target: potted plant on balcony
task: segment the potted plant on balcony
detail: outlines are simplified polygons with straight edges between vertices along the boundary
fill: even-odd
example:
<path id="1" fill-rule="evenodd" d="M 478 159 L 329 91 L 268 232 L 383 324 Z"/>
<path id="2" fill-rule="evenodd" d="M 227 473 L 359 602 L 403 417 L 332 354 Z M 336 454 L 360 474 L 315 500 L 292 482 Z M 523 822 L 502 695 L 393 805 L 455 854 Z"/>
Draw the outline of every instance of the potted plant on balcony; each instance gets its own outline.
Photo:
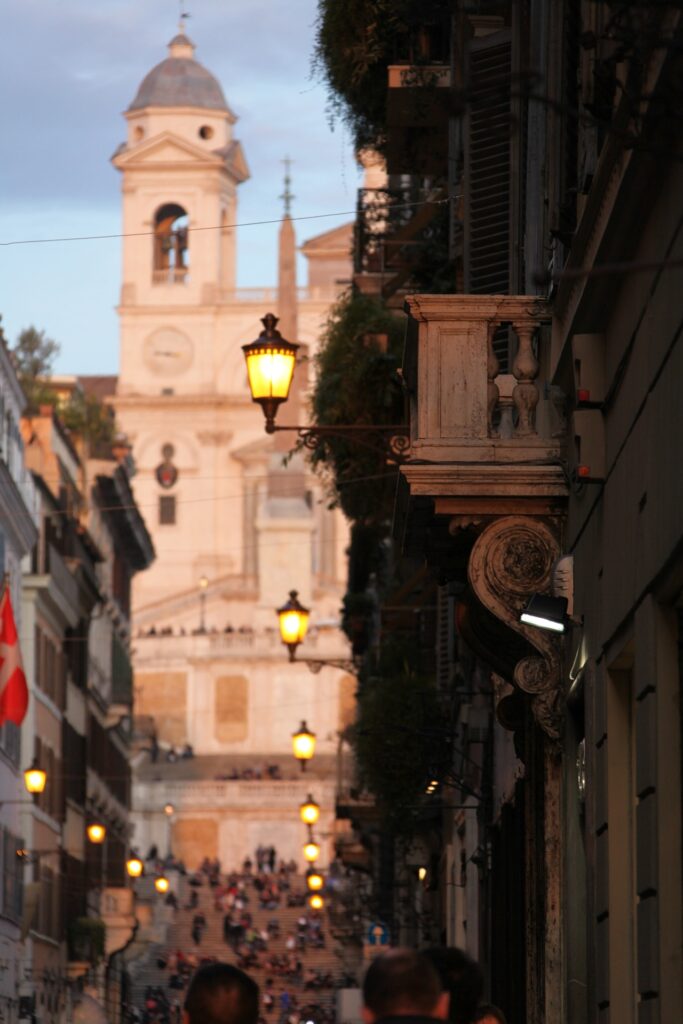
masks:
<path id="1" fill-rule="evenodd" d="M 102 918 L 80 917 L 70 923 L 68 931 L 69 956 L 70 960 L 95 965 L 104 958 L 105 951 L 106 926 Z"/>

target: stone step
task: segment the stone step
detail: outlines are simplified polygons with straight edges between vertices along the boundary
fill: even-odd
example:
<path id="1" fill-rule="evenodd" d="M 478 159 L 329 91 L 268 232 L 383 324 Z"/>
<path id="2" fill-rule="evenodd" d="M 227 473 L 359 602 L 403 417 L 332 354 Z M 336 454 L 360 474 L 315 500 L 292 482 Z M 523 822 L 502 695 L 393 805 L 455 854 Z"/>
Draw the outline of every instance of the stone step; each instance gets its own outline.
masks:
<path id="1" fill-rule="evenodd" d="M 179 906 L 167 931 L 165 943 L 151 948 L 144 963 L 140 963 L 134 973 L 132 1004 L 142 1007 L 146 988 L 152 986 L 162 988 L 171 1003 L 177 998 L 182 1003 L 185 992 L 168 988 L 169 974 L 168 968 L 159 968 L 156 963 L 158 956 L 180 950 L 186 954 L 192 953 L 199 958 L 212 958 L 231 963 L 237 963 L 237 955 L 223 938 L 223 913 L 215 908 L 215 892 L 207 885 L 197 888 L 198 904 L 193 908 L 187 907 L 192 890 L 187 879 L 183 879 L 178 894 Z M 285 990 L 296 999 L 299 1008 L 316 1004 L 332 1016 L 335 1003 L 334 987 L 304 989 L 303 976 L 308 967 L 337 979 L 341 973 L 341 965 L 335 953 L 324 910 L 321 916 L 326 946 L 295 951 L 302 966 L 302 976 L 298 978 L 278 975 L 261 966 L 249 969 L 249 973 L 264 991 L 267 979 L 271 982 L 269 987 L 274 999 L 274 1008 L 269 1016 L 274 1022 L 280 1015 L 280 997 Z M 311 914 L 307 906 L 287 907 L 285 903 L 273 911 L 260 906 L 253 884 L 247 880 L 248 903 L 245 908 L 252 916 L 252 927 L 264 931 L 269 920 L 277 920 L 280 928 L 278 939 L 269 939 L 267 955 L 281 956 L 287 953 L 286 942 L 288 935 L 297 933 L 297 921 L 302 914 Z M 191 939 L 192 920 L 199 910 L 206 914 L 207 926 L 198 947 Z M 298 874 L 290 877 L 291 891 L 300 894 L 306 893 L 305 879 Z"/>

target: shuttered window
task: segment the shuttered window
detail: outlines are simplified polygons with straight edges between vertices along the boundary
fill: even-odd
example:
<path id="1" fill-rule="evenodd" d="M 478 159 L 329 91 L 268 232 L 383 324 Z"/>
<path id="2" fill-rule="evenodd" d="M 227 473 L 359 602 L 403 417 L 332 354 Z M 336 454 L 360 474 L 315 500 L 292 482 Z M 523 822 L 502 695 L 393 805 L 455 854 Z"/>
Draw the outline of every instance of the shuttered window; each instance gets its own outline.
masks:
<path id="1" fill-rule="evenodd" d="M 465 144 L 465 240 L 464 279 L 466 292 L 478 294 L 508 294 L 510 289 L 511 243 L 511 168 L 512 164 L 511 33 L 507 28 L 471 42 L 468 55 L 468 108 Z M 494 345 L 504 373 L 508 367 L 508 328 L 503 326 L 496 333 Z"/>
<path id="2" fill-rule="evenodd" d="M 159 525 L 174 525 L 176 522 L 176 500 L 174 495 L 161 495 L 159 498 Z"/>

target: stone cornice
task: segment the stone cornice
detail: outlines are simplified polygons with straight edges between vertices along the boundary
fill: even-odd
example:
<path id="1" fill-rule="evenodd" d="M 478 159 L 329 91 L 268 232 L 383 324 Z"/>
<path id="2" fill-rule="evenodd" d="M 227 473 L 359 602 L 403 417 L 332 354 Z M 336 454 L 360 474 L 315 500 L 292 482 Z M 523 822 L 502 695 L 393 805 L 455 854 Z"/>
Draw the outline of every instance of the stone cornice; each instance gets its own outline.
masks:
<path id="1" fill-rule="evenodd" d="M 112 398 L 112 403 L 115 408 L 133 408 L 144 406 L 149 408 L 180 409 L 189 407 L 195 409 L 200 405 L 203 412 L 207 409 L 223 410 L 236 407 L 245 408 L 252 405 L 251 398 L 247 395 L 227 395 L 204 392 L 168 395 L 138 393 L 132 394 L 118 394 Z"/>
<path id="2" fill-rule="evenodd" d="M 427 322 L 432 320 L 461 322 L 470 320 L 487 321 L 495 320 L 499 322 L 523 320 L 531 318 L 539 322 L 551 321 L 551 306 L 540 296 L 481 295 L 448 294 L 438 295 L 427 295 L 419 294 L 405 297 L 405 309 L 416 321 Z"/>
<path id="3" fill-rule="evenodd" d="M 565 473 L 561 465 L 552 463 L 533 465 L 492 462 L 491 463 L 425 464 L 406 463 L 401 468 L 401 472 L 408 482 L 411 495 L 427 496 L 436 499 L 443 497 L 467 497 L 471 499 L 479 497 L 493 497 L 505 499 L 524 497 L 542 497 L 565 498 L 569 492 Z"/>

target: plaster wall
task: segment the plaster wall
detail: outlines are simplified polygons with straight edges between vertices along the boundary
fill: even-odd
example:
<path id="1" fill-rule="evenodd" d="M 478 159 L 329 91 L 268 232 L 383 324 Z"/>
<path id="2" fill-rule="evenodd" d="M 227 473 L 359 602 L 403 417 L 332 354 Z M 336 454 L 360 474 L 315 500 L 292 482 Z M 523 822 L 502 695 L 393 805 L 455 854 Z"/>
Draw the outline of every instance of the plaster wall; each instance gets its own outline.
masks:
<path id="1" fill-rule="evenodd" d="M 133 145 L 169 130 L 209 153 L 228 144 L 232 137 L 232 126 L 233 118 L 220 111 L 208 109 L 155 107 L 127 112 L 129 145 Z M 212 137 L 204 140 L 198 131 L 205 126 L 213 129 Z M 139 135 L 137 128 L 142 128 L 143 136 Z"/>
<path id="2" fill-rule="evenodd" d="M 586 325 L 599 330 L 609 402 L 599 414 L 604 431 L 605 483 L 575 488 L 569 503 L 567 547 L 575 557 L 575 614 L 584 619 L 580 635 L 573 638 L 578 651 L 574 669 L 582 669 L 586 708 L 586 838 L 588 867 L 589 971 L 588 1019 L 602 1019 L 605 1010 L 623 1022 L 673 1020 L 681 1004 L 681 773 L 671 771 L 671 764 L 680 764 L 680 646 L 683 623 L 677 609 L 683 584 L 681 525 L 683 521 L 683 468 L 679 440 L 683 430 L 683 408 L 678 395 L 683 372 L 683 349 L 680 342 L 680 293 L 683 274 L 670 263 L 683 257 L 683 170 L 677 165 L 652 194 L 630 259 L 637 265 L 659 263 L 667 268 L 625 276 L 618 292 L 605 290 L 600 322 Z"/>

